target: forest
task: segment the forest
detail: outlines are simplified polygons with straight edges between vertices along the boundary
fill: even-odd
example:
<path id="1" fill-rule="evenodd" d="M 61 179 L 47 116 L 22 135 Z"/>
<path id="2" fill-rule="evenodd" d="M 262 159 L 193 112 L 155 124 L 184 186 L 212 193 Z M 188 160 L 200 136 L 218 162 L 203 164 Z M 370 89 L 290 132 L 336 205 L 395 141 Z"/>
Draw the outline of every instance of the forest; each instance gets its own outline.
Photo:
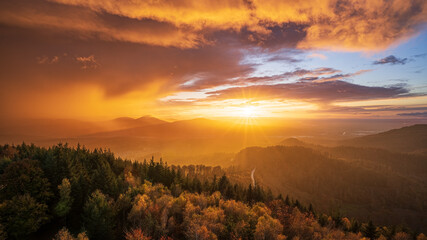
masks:
<path id="1" fill-rule="evenodd" d="M 81 239 L 124 239 L 128 240 L 145 239 L 364 239 L 426 239 L 425 235 L 401 226 L 376 226 L 372 221 L 362 222 L 339 215 L 329 215 L 316 211 L 311 204 L 307 206 L 289 196 L 273 195 L 271 191 L 257 184 L 253 186 L 231 181 L 226 175 L 203 179 L 178 166 L 171 167 L 165 162 L 152 160 L 141 162 L 134 162 L 115 157 L 111 151 L 101 149 L 89 150 L 79 145 L 73 149 L 66 144 L 60 144 L 47 148 L 24 144 L 15 146 L 7 145 L 0 146 L 0 239 L 54 239 L 58 240 Z M 221 174 L 220 169 L 215 169 Z"/>

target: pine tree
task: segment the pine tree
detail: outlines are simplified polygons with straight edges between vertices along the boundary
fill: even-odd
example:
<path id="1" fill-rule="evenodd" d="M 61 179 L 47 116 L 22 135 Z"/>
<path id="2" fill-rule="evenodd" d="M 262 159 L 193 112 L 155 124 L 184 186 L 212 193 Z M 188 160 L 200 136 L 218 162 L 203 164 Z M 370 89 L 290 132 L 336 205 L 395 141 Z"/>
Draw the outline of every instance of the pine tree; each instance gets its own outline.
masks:
<path id="1" fill-rule="evenodd" d="M 313 207 L 313 206 L 310 202 L 309 206 L 308 211 L 311 213 L 315 214 Z"/>
<path id="2" fill-rule="evenodd" d="M 365 226 L 363 230 L 363 234 L 364 236 L 369 238 L 371 239 L 375 239 L 377 234 L 376 228 L 372 221 L 369 221 L 367 225 Z"/>
<path id="3" fill-rule="evenodd" d="M 114 213 L 111 204 L 107 199 L 105 195 L 100 191 L 96 190 L 91 196 L 88 200 L 84 206 L 83 215 L 83 224 L 85 228 L 88 232 L 89 238 L 92 240 L 114 239 Z"/>
<path id="4" fill-rule="evenodd" d="M 289 206 L 291 205 L 291 201 L 290 200 L 289 195 L 286 195 L 285 203 L 288 207 Z"/>

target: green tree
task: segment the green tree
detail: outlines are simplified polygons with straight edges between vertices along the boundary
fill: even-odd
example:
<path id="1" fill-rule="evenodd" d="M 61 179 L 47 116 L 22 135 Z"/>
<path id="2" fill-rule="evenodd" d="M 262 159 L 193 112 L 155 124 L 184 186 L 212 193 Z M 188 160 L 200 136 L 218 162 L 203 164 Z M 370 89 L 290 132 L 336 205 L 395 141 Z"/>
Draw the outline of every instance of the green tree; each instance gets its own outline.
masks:
<path id="1" fill-rule="evenodd" d="M 89 238 L 92 240 L 114 239 L 114 211 L 110 201 L 108 201 L 106 196 L 100 191 L 96 190 L 91 196 L 85 204 L 83 211 L 83 224 L 88 233 Z"/>
<path id="2" fill-rule="evenodd" d="M 2 174 L 6 168 L 12 161 L 9 157 L 3 156 L 4 157 L 0 157 L 0 174 Z"/>
<path id="3" fill-rule="evenodd" d="M 20 195 L 28 194 L 30 195 L 39 202 L 46 203 L 52 194 L 49 190 L 49 185 L 48 179 L 44 177 L 44 174 L 42 170 L 38 165 L 37 161 L 25 159 L 16 161 L 8 165 L 4 172 L 1 176 L 1 182 L 4 183 L 4 187 L 1 190 L 0 198 L 3 200 L 10 199 L 15 196 Z"/>
<path id="4" fill-rule="evenodd" d="M 60 198 L 54 209 L 56 215 L 60 217 L 65 217 L 68 213 L 70 211 L 71 207 L 73 201 L 70 195 L 71 193 L 71 186 L 70 181 L 66 178 L 62 179 L 62 183 L 58 186 Z"/>
<path id="5" fill-rule="evenodd" d="M 48 208 L 47 205 L 39 203 L 32 197 L 28 194 L 15 196 L 10 200 L 6 201 L 0 205 L 0 212 L 1 220 L 9 236 L 17 239 L 21 239 L 30 234 L 37 231 L 41 225 L 47 222 L 49 218 L 46 212 Z"/>

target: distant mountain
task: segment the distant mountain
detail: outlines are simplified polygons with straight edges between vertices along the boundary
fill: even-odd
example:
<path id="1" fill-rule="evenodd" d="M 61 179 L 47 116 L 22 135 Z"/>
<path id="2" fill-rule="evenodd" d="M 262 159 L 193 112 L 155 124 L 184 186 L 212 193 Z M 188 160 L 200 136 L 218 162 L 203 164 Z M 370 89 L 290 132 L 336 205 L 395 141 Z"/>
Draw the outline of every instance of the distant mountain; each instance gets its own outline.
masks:
<path id="1" fill-rule="evenodd" d="M 279 145 L 288 146 L 306 146 L 311 145 L 307 143 L 300 140 L 296 138 L 288 138 L 284 140 L 279 143 Z"/>
<path id="2" fill-rule="evenodd" d="M 17 137 L 22 136 L 26 136 L 50 138 L 57 138 L 77 136 L 82 134 L 86 134 L 93 133 L 107 130 L 102 126 L 93 122 L 76 120 L 70 119 L 26 119 L 24 120 L 4 121 L 0 121 L 0 135 L 5 136 Z"/>
<path id="3" fill-rule="evenodd" d="M 124 129 L 130 128 L 141 127 L 145 126 L 162 124 L 167 123 L 167 122 L 151 116 L 144 116 L 136 119 L 128 117 L 124 117 L 118 118 L 111 120 L 111 123 L 117 125 L 117 127 L 120 127 Z"/>
<path id="4" fill-rule="evenodd" d="M 93 134 L 102 132 L 106 132 L 156 125 L 168 123 L 167 122 L 150 116 L 145 116 L 137 119 L 126 117 L 118 118 L 106 121 L 86 121 L 71 119 L 34 119 L 4 120 L 0 120 L 0 141 L 13 141 L 11 142 L 34 141 L 40 139 L 57 139 L 74 138 L 80 136 Z"/>
<path id="5" fill-rule="evenodd" d="M 171 122 L 158 122 L 159 124 L 148 125 L 135 127 L 121 130 L 110 131 L 93 134 L 90 135 L 90 137 L 135 137 L 158 138 L 166 139 L 189 138 L 206 138 L 215 136 L 216 137 L 220 136 L 226 133 L 227 127 L 219 121 L 217 121 L 201 118 L 186 120 Z M 130 121 L 121 119 L 120 121 L 124 122 Z"/>
<path id="6" fill-rule="evenodd" d="M 426 152 L 427 148 L 427 124 L 418 124 L 410 126 L 392 130 L 380 133 L 356 138 L 348 140 L 341 141 L 340 145 L 363 147 L 379 148 L 386 149 L 391 151 L 408 152 Z"/>

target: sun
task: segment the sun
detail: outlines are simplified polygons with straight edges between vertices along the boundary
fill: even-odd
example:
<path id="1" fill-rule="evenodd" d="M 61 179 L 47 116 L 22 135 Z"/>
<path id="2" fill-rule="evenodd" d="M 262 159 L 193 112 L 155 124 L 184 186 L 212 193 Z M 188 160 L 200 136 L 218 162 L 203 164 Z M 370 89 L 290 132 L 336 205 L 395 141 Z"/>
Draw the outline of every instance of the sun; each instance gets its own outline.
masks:
<path id="1" fill-rule="evenodd" d="M 257 113 L 256 108 L 253 106 L 244 106 L 246 107 L 241 107 L 240 110 L 240 116 L 246 118 L 251 118 L 256 117 Z"/>

